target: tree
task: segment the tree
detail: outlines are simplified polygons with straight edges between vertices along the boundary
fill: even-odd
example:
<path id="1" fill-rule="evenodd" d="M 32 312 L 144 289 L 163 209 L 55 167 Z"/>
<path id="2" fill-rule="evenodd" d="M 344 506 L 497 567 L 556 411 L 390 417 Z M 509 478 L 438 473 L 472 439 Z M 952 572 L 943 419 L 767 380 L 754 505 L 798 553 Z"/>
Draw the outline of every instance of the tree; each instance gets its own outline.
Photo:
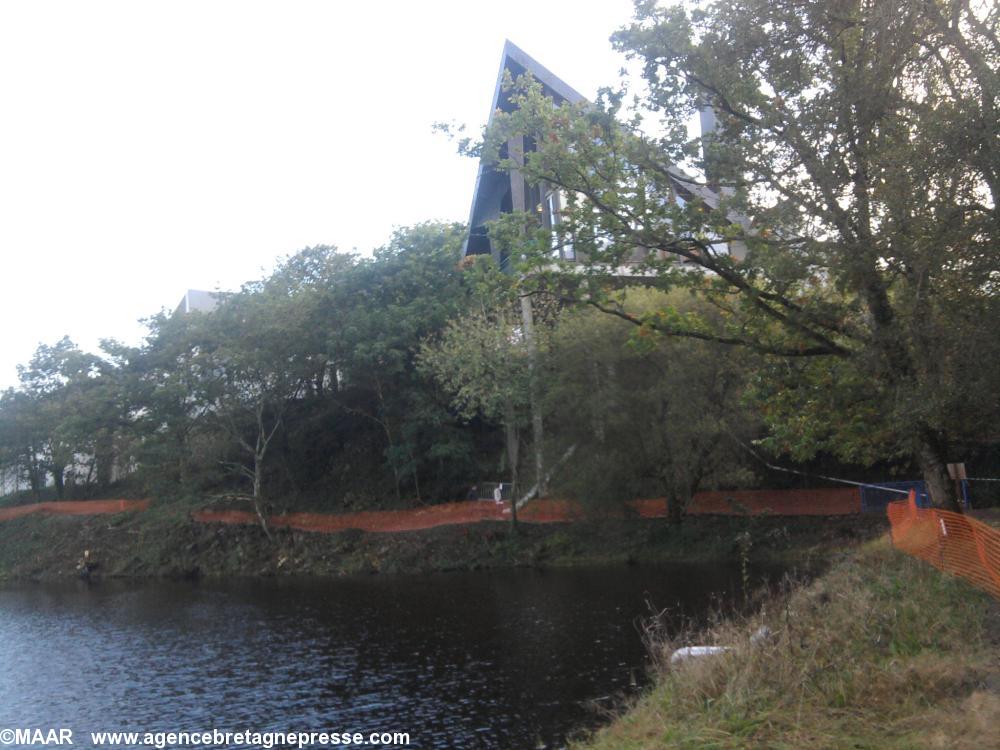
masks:
<path id="1" fill-rule="evenodd" d="M 132 403 L 141 405 L 134 416 L 143 474 L 165 492 L 196 491 L 225 484 L 210 468 L 224 465 L 247 486 L 247 497 L 262 496 L 338 506 L 380 503 L 394 493 L 396 505 L 467 481 L 478 454 L 475 442 L 495 442 L 492 431 L 461 426 L 436 380 L 414 366 L 422 340 L 437 333 L 464 307 L 467 291 L 459 262 L 461 233 L 457 226 L 429 223 L 397 230 L 388 244 L 367 258 L 323 246 L 307 248 L 282 260 L 269 275 L 224 298 L 215 312 L 156 316 L 149 321 L 150 334 L 141 350 L 119 352 L 121 381 Z M 257 410 L 267 429 L 261 433 Z"/>
<path id="2" fill-rule="evenodd" d="M 635 328 L 620 319 L 586 308 L 564 314 L 554 329 L 547 357 L 549 422 L 562 446 L 575 446 L 575 469 L 562 475 L 559 483 L 568 493 L 592 503 L 621 501 L 660 493 L 666 498 L 668 518 L 675 524 L 681 521 L 697 491 L 706 487 L 744 484 L 753 477 L 744 464 L 739 442 L 751 438 L 753 422 L 741 404 L 748 356 L 718 344 L 705 344 L 664 336 L 650 327 Z M 668 296 L 650 290 L 634 289 L 622 293 L 634 310 L 654 312 L 670 304 L 690 313 L 700 305 L 681 291 Z"/>
<path id="3" fill-rule="evenodd" d="M 519 305 L 506 279 L 494 269 L 486 273 L 487 284 L 480 291 L 480 304 L 464 316 L 449 323 L 437 340 L 430 340 L 421 348 L 419 366 L 433 375 L 451 396 L 455 409 L 468 420 L 478 415 L 503 427 L 505 441 L 505 457 L 512 488 L 512 525 L 516 530 L 519 481 L 521 434 L 530 417 L 530 366 L 528 346 L 523 334 Z"/>
<path id="4" fill-rule="evenodd" d="M 265 462 L 291 403 L 303 395 L 308 385 L 316 376 L 319 350 L 310 344 L 310 329 L 306 315 L 309 308 L 300 299 L 309 289 L 286 284 L 287 278 L 277 274 L 267 281 L 245 285 L 240 293 L 231 296 L 201 320 L 205 334 L 192 362 L 198 378 L 194 399 L 202 408 L 201 417 L 227 436 L 243 456 L 243 460 L 231 462 L 229 466 L 251 483 L 250 499 L 265 531 L 269 535 L 264 508 Z"/>
<path id="5" fill-rule="evenodd" d="M 519 167 L 527 180 L 559 187 L 568 198 L 561 224 L 588 267 L 572 284 L 576 298 L 630 322 L 671 336 L 746 347 L 769 357 L 771 376 L 781 375 L 780 404 L 768 388 L 762 408 L 774 430 L 775 444 L 803 457 L 826 447 L 847 458 L 906 455 L 916 459 L 936 505 L 958 507 L 945 467 L 963 445 L 986 437 L 1000 414 L 996 370 L 974 366 L 975 349 L 996 350 L 1000 258 L 993 249 L 1000 238 L 1000 86 L 997 6 L 956 0 L 783 0 L 732 0 L 661 7 L 644 0 L 637 3 L 635 23 L 613 36 L 616 46 L 641 64 L 646 92 L 630 113 L 624 90 L 604 93 L 596 106 L 554 106 L 537 84 L 521 82 L 514 113 L 497 115 L 482 152 L 502 167 Z M 607 269 L 637 257 L 663 288 L 686 286 L 727 314 L 715 318 L 633 313 L 608 294 Z M 689 138 L 685 122 L 705 107 L 714 111 L 717 127 L 700 138 Z M 501 158 L 500 146 L 520 136 L 534 145 L 522 166 Z M 544 279 L 552 258 L 536 252 L 528 266 Z M 699 178 L 679 170 L 677 164 L 691 164 Z"/>
<path id="6" fill-rule="evenodd" d="M 221 294 L 219 307 L 212 312 L 162 313 L 149 318 L 147 339 L 137 348 L 105 340 L 100 357 L 82 352 L 68 339 L 41 348 L 23 369 L 21 386 L 0 395 L 0 468 L 5 487 L 27 484 L 38 494 L 50 482 L 60 494 L 77 479 L 93 487 L 107 484 L 115 467 L 134 467 L 148 494 L 171 497 L 210 491 L 232 492 L 249 500 L 263 521 L 267 503 L 282 501 L 339 507 L 402 504 L 439 494 L 454 496 L 501 442 L 497 429 L 476 418 L 470 425 L 456 415 L 435 377 L 415 366 L 422 341 L 437 334 L 465 309 L 470 289 L 460 264 L 462 228 L 451 224 L 428 223 L 398 230 L 370 259 L 324 246 L 307 248 L 280 261 L 273 272 L 232 294 Z"/>
<path id="7" fill-rule="evenodd" d="M 46 482 L 45 472 L 42 462 L 42 448 L 45 438 L 44 432 L 34 408 L 34 404 L 27 394 L 9 387 L 0 397 L 0 460 L 5 470 L 11 471 L 14 477 L 12 488 L 19 488 L 22 481 L 26 481 L 33 496 L 37 499 Z"/>
<path id="8" fill-rule="evenodd" d="M 40 345 L 27 366 L 19 366 L 20 396 L 19 414 L 24 435 L 32 435 L 24 447 L 36 453 L 27 463 L 50 475 L 58 498 L 64 498 L 67 481 L 81 480 L 83 484 L 109 484 L 115 459 L 114 437 L 119 424 L 120 409 L 112 364 L 96 355 L 82 351 L 67 337 L 53 345 Z M 33 488 L 38 484 L 38 476 L 31 480 Z"/>
<path id="9" fill-rule="evenodd" d="M 196 449 L 198 437 L 208 435 L 208 426 L 203 418 L 206 407 L 200 393 L 201 374 L 197 357 L 206 344 L 205 314 L 200 312 L 170 315 L 162 312 L 145 321 L 149 332 L 142 347 L 131 351 L 123 349 L 117 353 L 123 363 L 120 368 L 120 381 L 127 400 L 136 406 L 131 426 L 134 433 L 140 472 L 154 490 L 172 494 L 187 492 L 196 484 L 194 468 L 207 451 Z"/>
<path id="10" fill-rule="evenodd" d="M 457 440 L 447 406 L 433 377 L 415 366 L 421 343 L 443 330 L 448 321 L 461 314 L 469 296 L 459 265 L 463 227 L 452 224 L 427 223 L 396 230 L 388 244 L 376 250 L 371 260 L 359 262 L 344 287 L 345 302 L 340 323 L 329 327 L 330 345 L 343 353 L 342 366 L 352 401 L 338 400 L 353 413 L 360 414 L 380 430 L 385 446 L 385 461 L 392 474 L 397 502 L 402 500 L 404 481 L 421 502 L 420 473 L 431 460 L 463 453 L 465 440 Z"/>

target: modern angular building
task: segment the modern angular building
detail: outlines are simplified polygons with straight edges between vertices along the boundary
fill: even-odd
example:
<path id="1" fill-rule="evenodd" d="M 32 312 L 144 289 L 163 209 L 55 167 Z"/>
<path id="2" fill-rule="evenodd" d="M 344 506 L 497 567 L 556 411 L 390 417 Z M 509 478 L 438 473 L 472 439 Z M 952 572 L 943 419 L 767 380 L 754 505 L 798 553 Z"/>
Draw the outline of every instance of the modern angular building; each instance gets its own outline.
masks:
<path id="1" fill-rule="evenodd" d="M 220 293 L 201 290 L 190 289 L 185 292 L 184 296 L 176 308 L 174 314 L 184 314 L 194 312 L 210 312 L 218 306 L 221 297 Z"/>
<path id="2" fill-rule="evenodd" d="M 558 224 L 563 197 L 557 189 L 529 183 L 516 171 L 499 170 L 482 160 L 479 166 L 469 219 L 469 234 L 465 248 L 465 255 L 492 254 L 501 268 L 506 268 L 509 260 L 493 247 L 488 234 L 488 224 L 505 213 L 531 211 L 536 214 L 544 227 L 554 230 Z M 511 42 L 506 40 L 493 95 L 488 126 L 492 125 L 497 112 L 512 112 L 514 105 L 502 85 L 506 74 L 515 79 L 528 72 L 543 86 L 543 92 L 557 103 L 579 104 L 587 101 L 585 97 Z M 718 206 L 718 195 L 676 167 L 669 167 L 677 175 L 672 186 L 676 201 L 700 200 L 711 207 Z M 563 260 L 578 261 L 571 239 L 554 244 L 554 253 Z M 509 142 L 501 153 L 502 158 L 517 151 L 523 154 L 531 150 L 531 143 Z M 703 130 L 714 127 L 714 117 L 709 109 L 700 116 Z M 726 251 L 741 258 L 746 248 L 735 243 Z M 635 261 L 642 261 L 641 252 L 635 256 Z M 733 221 L 740 222 L 740 218 L 733 216 Z"/>

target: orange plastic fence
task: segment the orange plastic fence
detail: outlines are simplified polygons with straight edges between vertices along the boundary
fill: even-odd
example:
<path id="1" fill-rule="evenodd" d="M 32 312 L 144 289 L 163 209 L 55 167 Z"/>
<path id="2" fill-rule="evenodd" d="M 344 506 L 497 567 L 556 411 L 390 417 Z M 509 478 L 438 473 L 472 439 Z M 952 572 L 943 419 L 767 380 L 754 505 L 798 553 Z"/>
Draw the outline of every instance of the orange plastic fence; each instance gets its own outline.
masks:
<path id="1" fill-rule="evenodd" d="M 500 506 L 490 501 L 468 501 L 433 505 L 422 508 L 393 511 L 367 511 L 339 514 L 294 513 L 268 518 L 270 526 L 315 532 L 336 532 L 352 528 L 372 532 L 395 532 L 419 530 L 448 525 L 510 520 L 509 501 Z M 860 496 L 856 489 L 708 492 L 696 494 L 690 513 L 729 515 L 744 512 L 757 513 L 770 512 L 780 515 L 840 515 L 860 512 Z M 539 499 L 531 502 L 518 512 L 519 520 L 531 523 L 555 523 L 579 520 L 587 516 L 582 505 L 571 500 Z M 243 510 L 203 510 L 192 513 L 193 520 L 206 523 L 255 524 L 259 521 L 254 513 Z M 642 518 L 661 518 L 666 516 L 666 501 L 661 498 L 631 501 L 628 506 Z"/>
<path id="2" fill-rule="evenodd" d="M 149 500 L 131 500 L 118 499 L 114 500 L 66 501 L 54 501 L 0 508 L 0 522 L 36 513 L 58 514 L 65 515 L 94 515 L 146 510 L 149 506 Z"/>
<path id="3" fill-rule="evenodd" d="M 712 491 L 699 492 L 695 496 L 688 513 L 730 515 L 745 511 L 754 514 L 768 512 L 777 515 L 847 515 L 861 513 L 861 490 L 856 487 L 841 488 L 770 490 Z"/>
<path id="4" fill-rule="evenodd" d="M 506 521 L 510 519 L 509 502 L 498 505 L 490 501 L 468 501 L 432 505 L 424 508 L 393 511 L 367 511 L 339 514 L 293 513 L 268 518 L 269 525 L 313 532 L 334 532 L 350 529 L 357 529 L 370 532 L 395 532 L 419 530 L 449 525 L 468 524 L 484 521 Z M 519 520 L 531 523 L 568 522 L 584 516 L 579 506 L 571 501 L 551 500 L 537 500 L 523 508 L 518 515 Z M 254 512 L 235 510 L 205 510 L 192 513 L 193 520 L 206 523 L 255 524 L 260 522 Z"/>
<path id="5" fill-rule="evenodd" d="M 729 515 L 770 513 L 776 515 L 848 515 L 861 513 L 861 498 L 859 488 L 843 488 L 768 490 L 708 491 L 697 492 L 686 513 L 710 515 Z M 544 499 L 532 501 L 518 515 L 528 521 L 572 521 L 586 516 L 582 507 L 574 501 Z M 665 498 L 631 500 L 626 505 L 643 518 L 661 518 L 667 516 L 667 506 Z"/>
<path id="6" fill-rule="evenodd" d="M 891 538 L 895 547 L 930 563 L 941 570 L 959 576 L 1000 599 L 1000 531 L 966 515 L 932 508 L 917 508 L 915 492 L 911 492 L 908 500 L 890 503 L 886 508 L 891 527 Z"/>
<path id="7" fill-rule="evenodd" d="M 501 507 L 492 502 L 469 501 L 459 503 L 439 504 L 417 509 L 394 511 L 368 511 L 340 514 L 294 513 L 268 518 L 269 525 L 307 531 L 334 532 L 349 529 L 383 532 L 394 532 L 426 529 L 444 525 L 472 523 L 485 520 L 502 520 L 510 515 L 504 515 Z M 237 524 L 254 524 L 259 522 L 256 515 L 250 512 L 233 510 L 217 511 L 195 511 L 192 515 L 195 521 Z"/>

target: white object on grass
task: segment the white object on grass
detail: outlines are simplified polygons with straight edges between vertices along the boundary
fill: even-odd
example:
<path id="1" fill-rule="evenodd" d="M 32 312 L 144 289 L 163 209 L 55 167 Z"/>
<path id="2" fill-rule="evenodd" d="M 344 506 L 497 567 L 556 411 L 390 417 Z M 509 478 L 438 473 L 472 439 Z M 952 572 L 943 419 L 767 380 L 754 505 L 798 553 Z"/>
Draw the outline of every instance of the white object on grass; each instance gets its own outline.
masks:
<path id="1" fill-rule="evenodd" d="M 732 647 L 724 646 L 691 646 L 678 649 L 671 654 L 670 661 L 671 664 L 679 663 L 693 657 L 716 655 L 732 650 Z M 772 632 L 766 625 L 763 625 L 750 636 L 749 641 L 751 645 L 758 645 L 771 638 Z"/>
<path id="2" fill-rule="evenodd" d="M 731 650 L 731 647 L 719 646 L 691 646 L 678 649 L 671 655 L 670 660 L 671 664 L 678 663 L 694 657 L 697 657 L 720 654 Z"/>

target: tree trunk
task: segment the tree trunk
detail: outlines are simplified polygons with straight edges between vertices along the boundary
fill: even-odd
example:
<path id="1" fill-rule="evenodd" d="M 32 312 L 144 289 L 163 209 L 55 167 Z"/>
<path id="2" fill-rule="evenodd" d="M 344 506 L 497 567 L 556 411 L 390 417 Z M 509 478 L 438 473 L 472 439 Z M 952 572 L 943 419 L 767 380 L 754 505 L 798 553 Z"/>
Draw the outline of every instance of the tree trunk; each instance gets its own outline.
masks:
<path id="1" fill-rule="evenodd" d="M 519 437 L 512 413 L 508 412 L 508 417 L 504 423 L 506 441 L 508 465 L 511 476 L 511 510 L 512 532 L 517 533 L 517 499 L 519 451 Z"/>
<path id="2" fill-rule="evenodd" d="M 64 480 L 64 469 L 53 467 L 49 469 L 52 475 L 58 501 L 64 498 L 65 487 Z"/>
<path id="3" fill-rule="evenodd" d="M 684 504 L 681 499 L 675 492 L 667 495 L 667 511 L 668 523 L 672 526 L 680 526 L 683 520 L 684 514 Z"/>
<path id="4" fill-rule="evenodd" d="M 43 474 L 38 461 L 33 447 L 32 452 L 28 458 L 28 474 L 29 484 L 32 496 L 35 500 L 39 499 L 41 490 L 43 485 Z"/>
<path id="5" fill-rule="evenodd" d="M 532 303 L 530 296 L 521 296 L 520 301 L 521 305 L 522 321 L 528 355 L 529 375 L 529 395 L 532 425 L 532 443 L 535 463 L 536 481 L 539 498 L 547 495 L 546 478 L 544 467 L 544 429 L 540 403 L 537 367 L 537 348 L 535 338 Z M 513 501 L 516 505 L 516 497 L 512 497 Z"/>
<path id="6" fill-rule="evenodd" d="M 922 428 L 919 433 L 917 450 L 919 463 L 928 492 L 932 506 L 962 513 L 961 501 L 956 494 L 955 487 L 947 472 L 947 454 L 941 440 L 927 428 Z"/>
<path id="7" fill-rule="evenodd" d="M 412 476 L 418 504 L 423 504 L 416 461 L 409 443 L 405 443 L 410 462 Z"/>
<path id="8" fill-rule="evenodd" d="M 103 489 L 109 486 L 113 480 L 114 452 L 114 446 L 112 436 L 103 431 L 102 432 L 95 444 L 96 480 L 99 487 Z"/>
<path id="9" fill-rule="evenodd" d="M 396 466 L 394 455 L 393 447 L 390 441 L 389 447 L 390 463 L 394 479 L 394 486 L 397 505 L 401 506 L 402 502 L 401 495 L 401 480 L 399 472 Z"/>
<path id="10" fill-rule="evenodd" d="M 511 523 L 512 531 L 516 534 L 518 530 L 518 520 L 517 515 L 518 511 L 517 504 L 518 476 L 518 471 L 515 463 L 511 469 Z"/>
<path id="11" fill-rule="evenodd" d="M 254 461 L 253 482 L 253 500 L 256 512 L 261 522 L 262 527 L 268 540 L 272 539 L 264 512 L 262 487 L 264 459 L 270 443 L 277 431 L 281 423 L 280 415 L 276 417 L 273 425 L 269 431 L 265 426 L 264 416 L 266 404 L 262 401 L 257 404 L 255 409 L 257 426 L 258 430 L 255 444 L 252 448 L 249 444 L 243 443 L 253 457 Z"/>
<path id="12" fill-rule="evenodd" d="M 397 466 L 395 444 L 389 422 L 381 381 L 375 377 L 376 392 L 382 417 L 373 419 L 382 426 L 387 442 L 387 451 L 391 468 L 393 473 L 395 492 L 397 503 L 401 505 L 402 500 L 401 489 L 401 478 L 399 470 Z"/>
<path id="13" fill-rule="evenodd" d="M 260 521 L 262 527 L 268 540 L 272 539 L 263 506 L 262 487 L 263 455 L 257 454 L 254 459 L 253 494 L 253 501 L 254 509 Z"/>

